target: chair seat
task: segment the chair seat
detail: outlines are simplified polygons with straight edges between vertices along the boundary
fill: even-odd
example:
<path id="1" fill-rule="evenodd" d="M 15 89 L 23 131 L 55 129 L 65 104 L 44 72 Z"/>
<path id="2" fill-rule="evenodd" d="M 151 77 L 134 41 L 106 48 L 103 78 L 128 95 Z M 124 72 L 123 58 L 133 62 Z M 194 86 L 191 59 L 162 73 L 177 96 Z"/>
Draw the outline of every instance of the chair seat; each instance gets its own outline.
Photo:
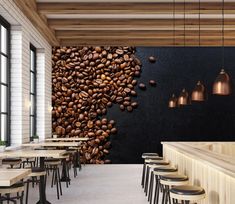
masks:
<path id="1" fill-rule="evenodd" d="M 179 186 L 171 187 L 173 188 L 169 191 L 172 193 L 180 195 L 200 195 L 205 194 L 205 190 L 202 188 L 198 186 L 186 185 L 182 185 L 184 186 Z"/>
<path id="2" fill-rule="evenodd" d="M 164 175 L 160 176 L 160 179 L 166 181 L 187 181 L 188 179 L 188 177 L 184 175 L 174 174 L 167 174 L 169 175 Z"/>

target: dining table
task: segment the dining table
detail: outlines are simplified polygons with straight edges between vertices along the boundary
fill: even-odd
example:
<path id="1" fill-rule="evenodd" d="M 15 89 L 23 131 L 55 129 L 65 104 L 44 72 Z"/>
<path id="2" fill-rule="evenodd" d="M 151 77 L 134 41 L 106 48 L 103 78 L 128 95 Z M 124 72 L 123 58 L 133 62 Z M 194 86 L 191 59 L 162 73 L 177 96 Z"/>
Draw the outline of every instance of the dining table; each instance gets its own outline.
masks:
<path id="1" fill-rule="evenodd" d="M 66 150 L 70 147 L 75 147 L 76 149 L 76 155 L 74 165 L 75 168 L 79 168 L 79 170 L 81 169 L 80 160 L 80 156 L 78 148 L 79 147 L 81 146 L 80 142 L 66 142 L 60 141 L 50 142 L 42 141 L 37 143 L 31 142 L 22 144 L 21 146 L 24 147 L 40 148 L 41 147 L 50 147 L 63 148 Z M 68 176 L 66 172 L 66 159 L 62 159 L 62 169 L 60 181 L 63 182 L 68 182 L 71 180 Z"/>
<path id="2" fill-rule="evenodd" d="M 10 186 L 25 178 L 31 173 L 31 169 L 14 169 L 0 168 L 0 186 Z"/>
<path id="3" fill-rule="evenodd" d="M 46 150 L 39 150 L 31 149 L 23 148 L 25 149 L 13 150 L 7 150 L 3 152 L 0 152 L 0 158 L 11 158 L 16 157 L 21 158 L 34 157 L 38 157 L 40 160 L 40 167 L 43 169 L 45 169 L 44 161 L 46 157 L 58 158 L 63 157 L 63 156 L 66 152 L 66 150 L 50 150 L 44 149 Z M 40 176 L 39 189 L 39 202 L 38 200 L 37 204 L 50 204 L 50 202 L 46 199 L 45 182 L 45 176 L 43 175 L 44 176 Z"/>

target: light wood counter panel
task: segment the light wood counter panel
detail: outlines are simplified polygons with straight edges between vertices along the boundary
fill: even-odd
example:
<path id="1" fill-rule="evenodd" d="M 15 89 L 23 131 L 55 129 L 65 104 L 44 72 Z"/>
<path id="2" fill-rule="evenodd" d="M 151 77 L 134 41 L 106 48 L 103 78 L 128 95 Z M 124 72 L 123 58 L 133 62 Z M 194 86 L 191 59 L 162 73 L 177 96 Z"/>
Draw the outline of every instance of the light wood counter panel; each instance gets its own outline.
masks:
<path id="1" fill-rule="evenodd" d="M 197 203 L 202 204 L 235 204 L 235 160 L 233 155 L 234 151 L 235 143 L 233 142 L 229 143 L 223 142 L 162 142 L 163 146 L 163 156 L 178 168 L 178 172 L 189 176 L 190 182 L 191 184 L 198 185 L 204 188 L 206 192 L 206 199 Z"/>
<path id="2" fill-rule="evenodd" d="M 0 169 L 0 186 L 10 186 L 19 181 L 22 179 L 26 178 L 31 172 L 31 170 L 29 169 Z"/>

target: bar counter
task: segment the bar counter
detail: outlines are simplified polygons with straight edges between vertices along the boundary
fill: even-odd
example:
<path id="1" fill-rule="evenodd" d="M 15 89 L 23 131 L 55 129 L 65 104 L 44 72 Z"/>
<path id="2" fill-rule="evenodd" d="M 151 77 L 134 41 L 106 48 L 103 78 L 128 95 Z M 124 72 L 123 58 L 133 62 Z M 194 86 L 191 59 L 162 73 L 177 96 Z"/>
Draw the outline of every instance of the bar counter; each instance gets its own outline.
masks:
<path id="1" fill-rule="evenodd" d="M 235 204 L 235 142 L 162 142 L 163 148 L 163 154 L 164 158 L 170 161 L 172 165 L 174 165 L 177 167 L 180 174 L 184 174 L 188 176 L 191 184 L 198 185 L 204 188 L 206 192 L 206 199 L 197 203 L 204 204 Z"/>

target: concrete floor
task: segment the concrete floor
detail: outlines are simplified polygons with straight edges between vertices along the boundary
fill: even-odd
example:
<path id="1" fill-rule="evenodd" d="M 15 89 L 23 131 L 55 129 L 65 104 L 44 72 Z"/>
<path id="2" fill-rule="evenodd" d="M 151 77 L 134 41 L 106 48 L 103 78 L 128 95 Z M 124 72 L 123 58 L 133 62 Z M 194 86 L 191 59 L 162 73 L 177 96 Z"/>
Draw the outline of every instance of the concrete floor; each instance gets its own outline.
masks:
<path id="1" fill-rule="evenodd" d="M 47 193 L 47 200 L 54 204 L 118 204 L 148 204 L 147 199 L 144 195 L 143 189 L 141 187 L 141 181 L 142 165 L 86 165 L 81 172 L 78 172 L 78 177 L 72 180 L 71 185 L 67 189 L 64 182 L 62 183 L 63 191 L 63 196 L 57 201 L 56 194 L 56 187 L 52 188 L 48 185 L 51 180 L 51 177 L 48 178 Z M 29 204 L 35 204 L 38 199 L 38 188 L 30 188 L 29 197 Z"/>

